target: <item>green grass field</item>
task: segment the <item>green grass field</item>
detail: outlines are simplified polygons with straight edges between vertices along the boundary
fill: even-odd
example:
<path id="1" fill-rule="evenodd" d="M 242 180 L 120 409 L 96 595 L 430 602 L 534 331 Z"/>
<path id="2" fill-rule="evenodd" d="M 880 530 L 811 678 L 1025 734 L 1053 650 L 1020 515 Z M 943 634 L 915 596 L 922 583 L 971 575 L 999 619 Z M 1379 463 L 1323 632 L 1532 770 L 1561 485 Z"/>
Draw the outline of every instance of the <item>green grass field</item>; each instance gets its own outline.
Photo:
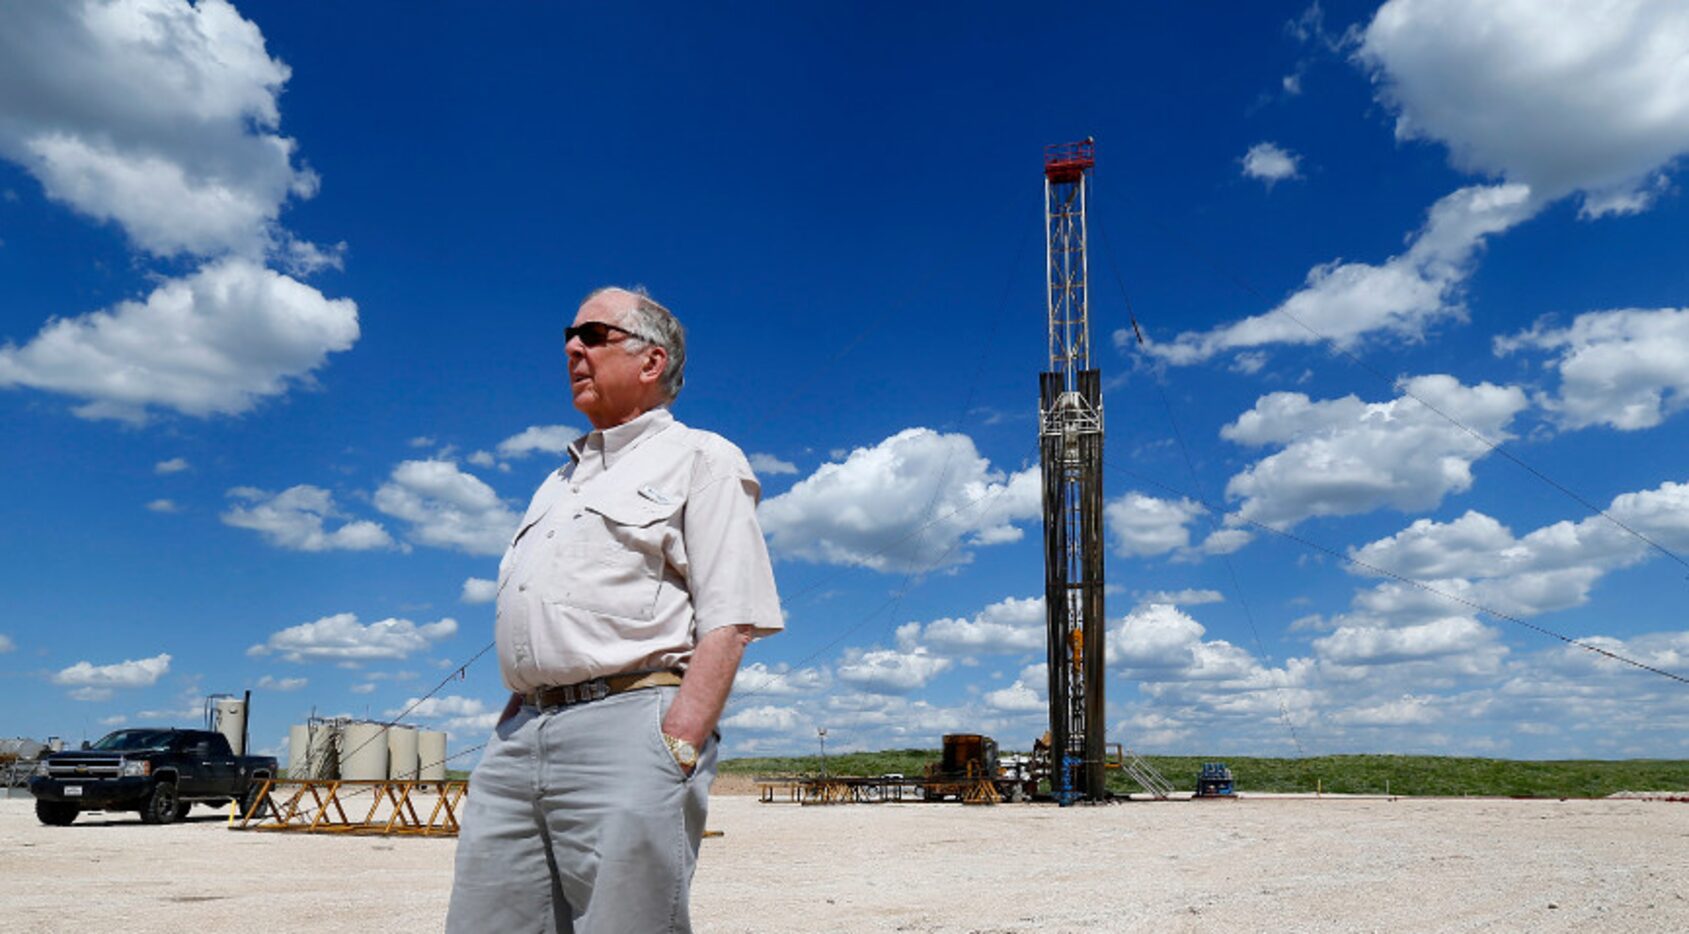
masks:
<path id="1" fill-rule="evenodd" d="M 1233 770 L 1238 792 L 1311 792 L 1445 796 L 1603 797 L 1621 791 L 1672 791 L 1689 793 L 1689 760 L 1590 760 L 1534 761 L 1403 755 L 1340 755 L 1296 759 L 1215 756 L 1201 757 L 1143 756 L 1179 790 L 1193 790 L 1202 762 L 1223 761 Z M 897 773 L 915 778 L 940 757 L 939 750 L 904 749 L 867 753 L 847 753 L 827 756 L 828 774 L 868 776 Z M 719 765 L 722 773 L 754 775 L 818 775 L 821 766 L 818 756 L 799 757 L 728 759 Z M 1113 770 L 1109 774 L 1109 789 L 1121 792 L 1141 790 L 1126 776 Z"/>

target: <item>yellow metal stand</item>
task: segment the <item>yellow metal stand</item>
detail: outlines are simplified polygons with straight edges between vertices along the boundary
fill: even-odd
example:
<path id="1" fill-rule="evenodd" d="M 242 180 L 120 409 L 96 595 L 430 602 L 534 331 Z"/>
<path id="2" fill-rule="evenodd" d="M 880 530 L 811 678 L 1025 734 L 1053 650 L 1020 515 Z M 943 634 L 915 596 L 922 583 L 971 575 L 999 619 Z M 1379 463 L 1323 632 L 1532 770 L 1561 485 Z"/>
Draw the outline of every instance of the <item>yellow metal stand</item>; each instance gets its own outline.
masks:
<path id="1" fill-rule="evenodd" d="M 962 797 L 964 805 L 997 805 L 1002 799 L 993 782 L 987 779 L 976 779 L 967 788 Z"/>
<path id="2" fill-rule="evenodd" d="M 834 780 L 818 780 L 805 785 L 804 794 L 800 803 L 807 805 L 853 803 L 852 788 L 846 783 Z"/>
<path id="3" fill-rule="evenodd" d="M 244 830 L 427 836 L 455 836 L 458 832 L 457 810 L 468 789 L 467 781 L 428 781 L 398 780 L 370 781 L 270 779 L 262 786 L 249 812 L 242 814 L 234 829 Z"/>

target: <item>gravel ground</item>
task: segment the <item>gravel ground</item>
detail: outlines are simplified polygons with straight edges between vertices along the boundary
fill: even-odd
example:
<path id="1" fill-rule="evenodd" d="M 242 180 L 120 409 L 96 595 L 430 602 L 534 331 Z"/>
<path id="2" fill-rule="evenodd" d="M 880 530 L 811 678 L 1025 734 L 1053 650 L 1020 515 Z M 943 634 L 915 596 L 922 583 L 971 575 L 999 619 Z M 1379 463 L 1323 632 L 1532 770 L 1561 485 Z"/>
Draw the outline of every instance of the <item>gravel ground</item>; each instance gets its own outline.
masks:
<path id="1" fill-rule="evenodd" d="M 1363 799 L 1250 796 L 1234 802 L 1127 803 L 1102 807 L 903 805 L 804 807 L 719 794 L 712 803 L 712 827 L 693 892 L 699 932 L 1061 932 L 1243 930 L 1248 931 L 1689 931 L 1689 804 L 1642 800 Z M 55 932 L 110 928 L 133 934 L 184 930 L 292 932 L 439 930 L 450 886 L 454 840 L 236 833 L 208 809 L 173 827 L 144 826 L 128 815 L 84 815 L 69 829 L 39 826 L 28 801 L 0 800 L 0 840 L 9 864 L 0 878 L 0 931 Z"/>

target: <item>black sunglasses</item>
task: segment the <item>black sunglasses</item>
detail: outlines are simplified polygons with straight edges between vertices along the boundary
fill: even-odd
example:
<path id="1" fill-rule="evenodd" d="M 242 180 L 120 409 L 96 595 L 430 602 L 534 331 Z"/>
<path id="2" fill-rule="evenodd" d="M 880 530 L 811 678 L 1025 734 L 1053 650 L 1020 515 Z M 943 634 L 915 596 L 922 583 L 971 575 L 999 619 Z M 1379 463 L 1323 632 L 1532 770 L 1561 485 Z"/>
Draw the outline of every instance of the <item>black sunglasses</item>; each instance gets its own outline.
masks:
<path id="1" fill-rule="evenodd" d="M 620 332 L 628 337 L 650 343 L 656 343 L 639 333 L 616 325 L 597 321 L 590 321 L 577 325 L 565 327 L 565 344 L 574 339 L 579 338 L 583 346 L 590 348 L 599 347 L 609 342 L 611 332 Z"/>

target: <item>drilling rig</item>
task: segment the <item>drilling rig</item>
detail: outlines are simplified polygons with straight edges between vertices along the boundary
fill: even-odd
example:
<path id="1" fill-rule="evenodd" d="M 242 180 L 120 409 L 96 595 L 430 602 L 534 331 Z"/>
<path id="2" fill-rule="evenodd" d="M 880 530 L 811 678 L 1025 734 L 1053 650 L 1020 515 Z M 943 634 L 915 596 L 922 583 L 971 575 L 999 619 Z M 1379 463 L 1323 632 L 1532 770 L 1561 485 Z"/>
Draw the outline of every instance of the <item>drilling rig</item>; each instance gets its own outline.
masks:
<path id="1" fill-rule="evenodd" d="M 1046 147 L 1044 163 L 1048 293 L 1049 369 L 1040 376 L 1040 453 L 1043 499 L 1050 720 L 1049 777 L 1052 795 L 1061 805 L 1106 799 L 1104 677 L 1105 648 L 1102 513 L 1103 416 L 1099 373 L 1089 362 L 1086 199 L 1094 158 L 1094 139 Z"/>

